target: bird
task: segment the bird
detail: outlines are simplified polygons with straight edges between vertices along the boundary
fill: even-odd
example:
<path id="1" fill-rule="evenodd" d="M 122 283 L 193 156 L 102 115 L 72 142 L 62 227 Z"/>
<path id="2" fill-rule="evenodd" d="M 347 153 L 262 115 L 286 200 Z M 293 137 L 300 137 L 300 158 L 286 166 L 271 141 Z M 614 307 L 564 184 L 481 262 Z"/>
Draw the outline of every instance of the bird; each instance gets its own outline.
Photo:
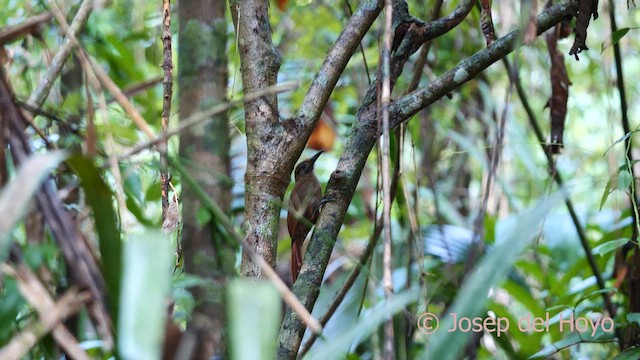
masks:
<path id="1" fill-rule="evenodd" d="M 314 172 L 314 163 L 324 151 L 320 151 L 310 158 L 299 163 L 295 169 L 295 183 L 290 195 L 287 219 L 287 225 L 291 240 L 291 269 L 293 282 L 295 282 L 301 269 L 303 257 L 302 251 L 304 241 L 312 226 L 316 223 L 320 206 L 322 202 L 322 191 L 320 183 Z"/>

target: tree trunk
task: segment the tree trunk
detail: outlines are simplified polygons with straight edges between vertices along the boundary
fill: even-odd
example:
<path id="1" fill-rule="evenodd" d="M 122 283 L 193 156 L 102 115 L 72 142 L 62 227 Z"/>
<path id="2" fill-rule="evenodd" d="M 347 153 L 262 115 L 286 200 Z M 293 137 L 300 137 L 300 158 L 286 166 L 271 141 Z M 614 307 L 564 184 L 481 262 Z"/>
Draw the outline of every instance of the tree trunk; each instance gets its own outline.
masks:
<path id="1" fill-rule="evenodd" d="M 197 213 L 202 207 L 202 202 L 191 188 L 184 186 L 182 194 L 183 210 L 183 220 L 182 241 L 185 271 L 212 280 L 212 288 L 197 287 L 191 290 L 197 302 L 188 328 L 197 334 L 197 346 L 193 359 L 205 359 L 215 356 L 225 356 L 226 342 L 224 338 L 225 321 L 224 286 L 227 278 L 235 274 L 234 264 L 236 250 L 225 241 L 215 224 L 215 219 L 204 225 L 199 223 Z M 178 55 L 179 115 L 182 120 L 195 112 L 226 101 L 228 74 L 226 52 L 226 34 L 225 1 L 179 1 L 179 51 Z M 223 210 L 228 211 L 230 206 L 230 185 L 226 178 L 230 177 L 229 149 L 230 139 L 227 114 L 223 112 L 204 125 L 195 126 L 184 132 L 180 140 L 180 154 L 190 172 L 207 193 Z"/>
<path id="2" fill-rule="evenodd" d="M 292 167 L 291 161 L 285 161 L 283 144 L 287 144 L 285 128 L 279 118 L 277 95 L 271 94 L 254 101 L 245 103 L 245 124 L 247 140 L 247 165 L 245 177 L 245 218 L 244 227 L 247 241 L 253 248 L 271 267 L 275 268 L 277 251 L 277 238 L 279 229 L 280 211 L 284 194 L 287 188 Z M 271 37 L 272 33 L 268 15 L 269 1 L 231 1 L 230 7 L 239 39 L 238 44 L 244 93 L 248 94 L 275 85 L 280 64 L 280 60 L 273 45 Z M 241 270 L 242 276 L 255 277 L 263 277 L 262 271 L 243 250 Z"/>

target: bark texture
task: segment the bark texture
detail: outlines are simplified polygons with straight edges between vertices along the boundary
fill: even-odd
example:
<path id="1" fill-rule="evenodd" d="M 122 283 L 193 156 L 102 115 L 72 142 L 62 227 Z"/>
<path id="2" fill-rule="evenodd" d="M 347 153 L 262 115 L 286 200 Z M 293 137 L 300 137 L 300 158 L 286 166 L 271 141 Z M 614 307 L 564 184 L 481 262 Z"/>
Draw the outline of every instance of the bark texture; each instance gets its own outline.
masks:
<path id="1" fill-rule="evenodd" d="M 198 335 L 197 346 L 193 358 L 202 359 L 226 355 L 226 342 L 224 336 L 226 324 L 223 287 L 228 277 L 235 275 L 234 267 L 236 250 L 225 240 L 214 219 L 206 224 L 199 224 L 197 213 L 203 207 L 200 199 L 192 189 L 185 185 L 182 192 L 183 214 L 182 241 L 185 271 L 211 280 L 211 287 L 196 287 L 191 291 L 197 301 L 192 320 L 187 327 Z M 194 0 L 179 2 L 179 51 L 178 55 L 179 115 L 182 120 L 195 112 L 226 101 L 228 76 L 226 52 L 226 38 L 225 1 Z M 221 113 L 205 124 L 191 127 L 180 138 L 180 154 L 190 172 L 207 193 L 223 210 L 228 211 L 230 206 L 230 184 L 228 180 L 230 172 L 229 153 L 230 140 L 227 114 Z"/>

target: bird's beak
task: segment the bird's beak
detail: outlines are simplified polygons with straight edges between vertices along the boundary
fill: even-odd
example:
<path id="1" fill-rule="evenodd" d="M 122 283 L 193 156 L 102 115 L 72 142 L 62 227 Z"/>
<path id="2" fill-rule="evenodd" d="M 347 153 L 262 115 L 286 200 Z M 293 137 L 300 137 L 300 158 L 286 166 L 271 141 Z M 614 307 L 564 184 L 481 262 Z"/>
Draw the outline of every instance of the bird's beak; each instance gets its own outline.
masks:
<path id="1" fill-rule="evenodd" d="M 310 159 L 312 164 L 315 163 L 315 162 L 324 151 L 321 150 L 312 157 Z"/>

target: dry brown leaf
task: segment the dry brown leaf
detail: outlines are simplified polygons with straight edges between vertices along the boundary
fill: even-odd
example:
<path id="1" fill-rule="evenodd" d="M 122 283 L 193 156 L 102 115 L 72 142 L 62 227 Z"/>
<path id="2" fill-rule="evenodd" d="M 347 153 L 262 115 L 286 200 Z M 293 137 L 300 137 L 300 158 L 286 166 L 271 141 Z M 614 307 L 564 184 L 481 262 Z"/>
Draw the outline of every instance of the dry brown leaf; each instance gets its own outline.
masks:
<path id="1" fill-rule="evenodd" d="M 584 50 L 588 50 L 588 47 L 586 46 L 587 30 L 591 16 L 593 15 L 593 20 L 597 19 L 598 15 L 597 9 L 598 5 L 598 0 L 580 0 L 578 5 L 576 18 L 575 37 L 574 43 L 569 53 L 571 55 L 575 56 L 576 60 L 579 60 L 578 54 Z"/>
<path id="2" fill-rule="evenodd" d="M 495 39 L 494 29 L 493 24 L 491 12 L 491 0 L 482 0 L 481 3 L 482 8 L 481 11 L 481 27 L 483 35 L 488 46 L 490 46 Z"/>
<path id="3" fill-rule="evenodd" d="M 564 57 L 562 53 L 558 51 L 557 47 L 558 35 L 562 29 L 560 23 L 546 37 L 547 44 L 551 62 L 550 74 L 552 93 L 548 103 L 550 108 L 551 126 L 551 135 L 549 149 L 550 153 L 557 154 L 563 146 L 563 135 L 567 110 L 567 105 L 570 83 L 564 61 Z"/>

